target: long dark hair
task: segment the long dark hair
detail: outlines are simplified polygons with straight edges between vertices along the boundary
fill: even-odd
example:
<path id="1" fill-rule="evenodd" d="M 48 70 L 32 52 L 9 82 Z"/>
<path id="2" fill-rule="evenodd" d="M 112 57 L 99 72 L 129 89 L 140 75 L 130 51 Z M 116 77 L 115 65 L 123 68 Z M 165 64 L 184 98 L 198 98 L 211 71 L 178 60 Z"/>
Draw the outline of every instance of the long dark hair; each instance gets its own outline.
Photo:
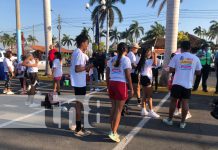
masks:
<path id="1" fill-rule="evenodd" d="M 148 59 L 147 56 L 148 52 L 152 50 L 151 49 L 147 49 L 143 48 L 141 50 L 141 57 L 137 66 L 135 70 L 135 72 L 139 73 L 144 66 L 147 59 Z"/>
<path id="2" fill-rule="evenodd" d="M 55 57 L 61 61 L 62 59 L 61 53 L 59 52 L 55 52 Z"/>
<path id="3" fill-rule="evenodd" d="M 118 57 L 114 65 L 114 67 L 118 67 L 120 64 L 120 59 L 121 59 L 124 52 L 126 52 L 127 48 L 128 48 L 126 44 L 124 42 L 120 42 L 122 43 L 119 43 L 117 47 Z"/>

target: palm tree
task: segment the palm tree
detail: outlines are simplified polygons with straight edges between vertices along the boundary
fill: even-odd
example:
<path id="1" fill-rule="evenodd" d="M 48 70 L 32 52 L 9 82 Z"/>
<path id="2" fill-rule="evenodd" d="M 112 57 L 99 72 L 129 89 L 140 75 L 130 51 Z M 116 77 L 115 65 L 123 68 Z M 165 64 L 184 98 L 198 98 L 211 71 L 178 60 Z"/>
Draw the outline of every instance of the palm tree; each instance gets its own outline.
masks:
<path id="1" fill-rule="evenodd" d="M 126 43 L 130 42 L 131 44 L 133 41 L 133 39 L 131 35 L 130 34 L 129 30 L 127 29 L 121 33 L 121 39 L 123 39 L 127 42 Z"/>
<path id="2" fill-rule="evenodd" d="M 8 42 L 10 38 L 10 35 L 5 33 L 4 33 L 2 37 L 1 35 L 1 44 L 2 42 L 4 49 L 8 44 Z"/>
<path id="3" fill-rule="evenodd" d="M 36 41 L 37 43 L 38 41 L 35 36 L 29 35 L 27 39 L 28 42 L 31 43 L 33 44 L 31 45 L 35 45 Z"/>
<path id="4" fill-rule="evenodd" d="M 140 36 L 140 34 L 144 34 L 144 29 L 141 25 L 140 27 L 139 24 L 137 21 L 133 21 L 133 24 L 130 25 L 129 30 L 131 36 L 134 37 L 134 42 L 137 42 L 137 40 Z"/>
<path id="5" fill-rule="evenodd" d="M 71 38 L 70 35 L 63 34 L 63 39 L 62 37 L 61 43 L 64 47 L 66 44 L 69 50 L 69 46 L 70 46 L 74 45 L 71 43 L 75 40 Z"/>
<path id="6" fill-rule="evenodd" d="M 218 44 L 218 21 L 213 20 L 209 23 L 213 24 L 210 26 L 209 32 L 209 36 L 211 40 L 217 39 L 216 40 L 216 44 Z"/>
<path id="7" fill-rule="evenodd" d="M 52 38 L 52 42 L 53 46 L 55 44 L 57 44 L 57 36 L 56 38 L 53 34 Z"/>
<path id="8" fill-rule="evenodd" d="M 202 35 L 203 39 L 208 40 L 209 36 L 210 33 L 208 33 L 210 32 L 205 29 L 202 29 Z"/>
<path id="9" fill-rule="evenodd" d="M 180 2 L 182 2 L 182 0 L 162 0 L 161 4 L 159 8 L 158 15 L 159 15 L 163 7 L 167 4 L 167 11 L 166 28 L 166 32 L 165 49 L 164 60 L 163 64 L 163 68 L 165 68 L 167 68 L 170 61 L 170 59 L 171 53 L 177 50 L 177 44 L 178 30 L 179 16 Z M 164 69 L 163 69 L 162 74 L 160 80 L 160 84 L 163 85 L 167 85 L 168 79 L 168 72 Z M 148 0 L 147 6 L 152 5 L 154 8 L 158 0 Z"/>
<path id="10" fill-rule="evenodd" d="M 151 25 L 151 29 L 145 33 L 145 37 L 141 40 L 147 41 L 145 40 L 152 40 L 156 39 L 160 37 L 164 37 L 165 35 L 165 27 L 157 22 L 156 21 L 154 25 Z"/>
<path id="11" fill-rule="evenodd" d="M 89 32 L 91 28 L 88 28 L 84 27 L 81 32 L 80 34 L 87 36 L 90 42 L 92 41 L 90 36 L 89 33 Z"/>
<path id="12" fill-rule="evenodd" d="M 195 34 L 201 38 L 202 36 L 202 30 L 201 26 L 199 26 L 193 29 L 194 34 Z"/>
<path id="13" fill-rule="evenodd" d="M 162 10 L 166 4 L 167 2 L 167 0 L 163 0 L 160 5 L 159 8 L 158 12 L 158 16 L 159 16 Z M 150 6 L 155 7 L 157 2 L 159 1 L 157 0 L 148 0 L 147 5 L 147 6 L 152 5 Z M 180 0 L 181 3 L 183 0 Z"/>
<path id="14" fill-rule="evenodd" d="M 112 27 L 114 23 L 115 13 L 117 14 L 119 22 L 122 22 L 123 20 L 122 12 L 120 10 L 117 6 L 114 5 L 118 3 L 125 4 L 126 2 L 126 0 L 106 0 L 106 4 L 101 4 L 101 0 L 90 0 L 90 2 L 89 2 L 92 7 L 96 2 L 98 4 L 94 9 L 92 13 L 91 18 L 94 24 L 95 22 L 96 24 L 96 18 L 98 15 L 99 13 L 99 17 L 101 26 L 102 28 L 104 23 L 107 18 L 107 14 L 110 14 L 108 15 L 109 19 L 109 25 L 110 29 Z M 101 9 L 104 8 L 106 9 Z"/>
<path id="15" fill-rule="evenodd" d="M 121 34 L 117 29 L 116 27 L 114 30 L 110 30 L 110 39 L 111 43 L 113 40 L 115 44 L 116 43 L 117 44 L 121 38 Z"/>

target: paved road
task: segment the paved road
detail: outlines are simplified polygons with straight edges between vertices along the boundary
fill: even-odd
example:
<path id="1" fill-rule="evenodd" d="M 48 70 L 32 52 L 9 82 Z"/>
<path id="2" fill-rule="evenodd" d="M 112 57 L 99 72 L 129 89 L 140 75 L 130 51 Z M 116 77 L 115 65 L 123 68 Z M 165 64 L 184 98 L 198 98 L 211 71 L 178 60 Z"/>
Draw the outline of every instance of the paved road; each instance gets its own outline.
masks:
<path id="1" fill-rule="evenodd" d="M 122 140 L 119 144 L 111 142 L 106 135 L 110 129 L 109 121 L 110 101 L 105 90 L 101 92 L 89 94 L 91 96 L 89 103 L 91 110 L 88 116 L 89 123 L 94 127 L 89 130 L 93 132 L 91 136 L 80 138 L 74 136 L 73 132 L 68 130 L 72 117 L 72 113 L 64 112 L 61 113 L 61 121 L 59 120 L 58 113 L 59 108 L 55 108 L 54 111 L 41 108 L 29 108 L 23 105 L 27 97 L 18 94 L 13 96 L 0 95 L 0 150 L 12 149 L 21 150 L 51 150 L 74 149 L 76 150 L 89 149 L 93 150 L 98 149 L 108 150 L 113 149 L 126 149 L 130 150 L 135 149 L 142 150 L 146 149 L 155 150 L 185 150 L 189 149 L 196 150 L 212 149 L 217 150 L 218 144 L 218 121 L 212 118 L 209 113 L 210 111 L 209 104 L 213 98 L 209 96 L 201 96 L 193 95 L 190 101 L 190 107 L 193 117 L 187 121 L 188 124 L 186 129 L 181 129 L 178 127 L 180 118 L 175 118 L 174 126 L 170 127 L 167 126 L 162 123 L 162 119 L 167 117 L 169 102 L 167 93 L 162 93 L 154 94 L 154 105 L 157 106 L 156 109 L 161 116 L 161 119 L 156 119 L 144 118 L 140 116 L 140 110 L 136 105 L 136 101 L 134 98 L 131 102 L 131 115 L 122 118 L 119 130 Z M 52 85 L 44 81 L 39 89 L 43 93 L 48 92 Z M 64 95 L 71 96 L 72 90 L 69 88 L 65 88 Z M 39 104 L 45 97 L 41 95 L 37 95 L 36 100 Z M 13 89 L 19 89 L 17 82 L 15 80 Z M 61 122 L 61 127 L 56 123 Z M 63 104 L 69 108 L 70 106 Z M 100 114 L 99 117 L 95 114 Z M 2 83 L 0 87 L 2 90 Z"/>

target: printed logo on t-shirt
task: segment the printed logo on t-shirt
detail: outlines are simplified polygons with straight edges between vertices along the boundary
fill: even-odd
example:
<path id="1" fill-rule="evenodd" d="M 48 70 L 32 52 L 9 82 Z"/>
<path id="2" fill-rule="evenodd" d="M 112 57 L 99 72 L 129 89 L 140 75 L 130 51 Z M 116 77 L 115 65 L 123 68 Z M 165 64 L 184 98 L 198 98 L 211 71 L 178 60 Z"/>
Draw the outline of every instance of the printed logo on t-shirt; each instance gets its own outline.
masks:
<path id="1" fill-rule="evenodd" d="M 180 61 L 181 67 L 180 65 L 181 70 L 191 70 L 192 68 L 193 59 L 191 58 L 185 58 L 182 56 L 180 57 Z"/>
<path id="2" fill-rule="evenodd" d="M 116 67 L 114 68 L 112 68 L 112 73 L 120 73 L 121 71 L 121 69 Z"/>

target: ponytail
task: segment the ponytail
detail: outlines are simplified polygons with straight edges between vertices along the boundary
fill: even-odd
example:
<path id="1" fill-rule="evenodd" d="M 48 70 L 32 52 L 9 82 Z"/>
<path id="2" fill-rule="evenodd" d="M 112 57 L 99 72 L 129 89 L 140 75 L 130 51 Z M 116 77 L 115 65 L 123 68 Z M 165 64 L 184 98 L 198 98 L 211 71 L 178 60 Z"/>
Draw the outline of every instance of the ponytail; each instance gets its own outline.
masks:
<path id="1" fill-rule="evenodd" d="M 142 48 L 142 50 L 141 57 L 137 66 L 135 70 L 136 74 L 137 73 L 141 72 L 141 70 L 144 66 L 147 59 L 146 53 L 147 55 L 147 50 L 144 48 Z"/>
<path id="2" fill-rule="evenodd" d="M 120 43 L 120 45 L 119 43 L 117 47 L 118 57 L 114 65 L 114 67 L 119 67 L 120 63 L 120 61 L 124 52 L 126 52 L 127 48 L 127 45 L 123 42 Z"/>

